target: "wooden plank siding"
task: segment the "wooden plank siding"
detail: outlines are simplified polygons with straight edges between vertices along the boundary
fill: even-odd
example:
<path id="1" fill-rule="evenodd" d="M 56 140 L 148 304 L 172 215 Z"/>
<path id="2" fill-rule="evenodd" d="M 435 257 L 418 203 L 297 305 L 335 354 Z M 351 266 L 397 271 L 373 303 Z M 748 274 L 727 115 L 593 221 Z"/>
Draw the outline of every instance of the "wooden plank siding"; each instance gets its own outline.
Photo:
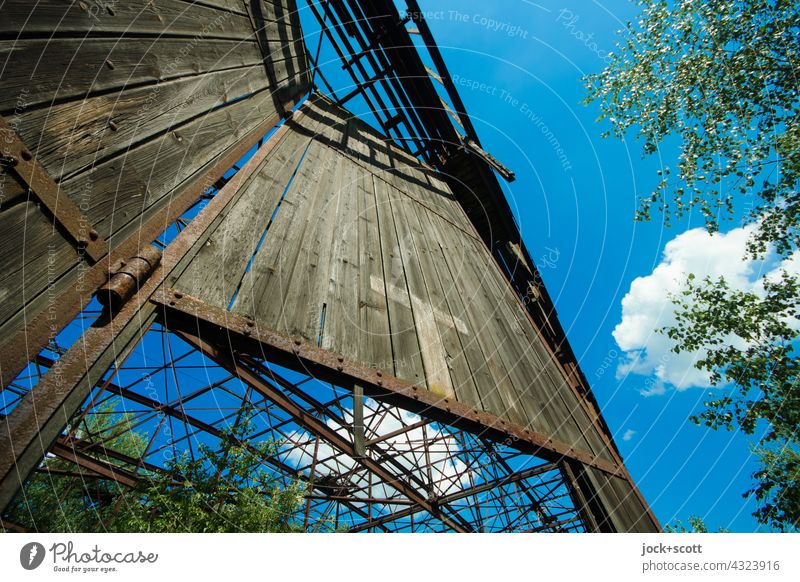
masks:
<path id="1" fill-rule="evenodd" d="M 200 255 L 175 287 L 214 305 L 254 318 L 257 326 L 275 330 L 427 389 L 441 398 L 451 399 L 566 443 L 574 449 L 614 460 L 568 384 L 566 376 L 541 340 L 515 294 L 447 186 L 432 170 L 412 161 L 367 126 L 320 96 L 308 102 L 300 122 L 291 122 L 294 143 L 309 145 L 302 156 L 296 154 L 288 165 L 279 150 L 265 162 L 261 172 L 274 178 L 251 188 L 262 188 L 257 199 L 245 193 L 210 240 L 234 240 L 223 256 L 212 250 Z M 234 300 L 230 285 L 207 280 L 228 264 L 242 271 L 242 255 L 249 255 L 268 213 L 274 214 Z M 257 210 L 265 216 L 253 217 L 253 200 L 270 202 Z"/>
<path id="2" fill-rule="evenodd" d="M 60 188 L 59 195 L 69 197 L 112 250 L 175 202 L 183 191 L 242 145 L 241 141 L 296 100 L 310 88 L 306 56 L 294 0 L 238 0 L 89 2 L 6 0 L 0 10 L 0 112 Z M 0 283 L 0 341 L 10 337 L 29 321 L 47 309 L 51 299 L 77 286 L 86 263 L 50 217 L 38 210 L 35 194 L 30 195 L 6 173 L 0 195 L 0 230 L 5 250 L 0 265 L 6 275 Z M 260 189 L 272 191 L 274 176 L 256 176 Z M 259 30 L 253 29 L 252 6 L 265 15 Z M 260 200 L 259 210 L 264 210 L 273 200 Z M 282 148 L 279 158 L 292 159 Z M 93 289 L 78 290 L 85 298 Z M 229 291 L 218 288 L 219 297 Z"/>

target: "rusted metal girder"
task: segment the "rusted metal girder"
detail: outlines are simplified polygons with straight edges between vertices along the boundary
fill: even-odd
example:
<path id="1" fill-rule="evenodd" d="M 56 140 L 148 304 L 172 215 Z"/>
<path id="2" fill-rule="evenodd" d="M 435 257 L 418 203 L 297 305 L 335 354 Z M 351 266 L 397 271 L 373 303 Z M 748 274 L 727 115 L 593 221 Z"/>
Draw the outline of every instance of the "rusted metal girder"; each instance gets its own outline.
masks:
<path id="1" fill-rule="evenodd" d="M 165 319 L 170 328 L 184 330 L 206 337 L 224 336 L 226 342 L 230 342 L 234 349 L 256 354 L 264 353 L 271 360 L 291 368 L 307 372 L 311 370 L 316 375 L 343 386 L 363 385 L 366 393 L 384 400 L 394 399 L 400 407 L 443 422 L 449 425 L 477 434 L 553 461 L 568 457 L 614 475 L 622 473 L 618 465 L 588 452 L 579 450 L 557 440 L 498 418 L 485 412 L 477 411 L 450 398 L 443 398 L 393 376 L 386 376 L 378 370 L 365 367 L 342 356 L 271 330 L 263 329 L 253 320 L 211 305 L 174 289 L 163 288 L 153 293 L 150 300 L 163 306 Z"/>
<path id="2" fill-rule="evenodd" d="M 207 170 L 199 174 L 171 197 L 170 203 L 142 223 L 138 229 L 120 244 L 114 246 L 106 256 L 82 274 L 82 283 L 81 287 L 70 286 L 54 296 L 51 301 L 59 306 L 52 321 L 50 312 L 44 311 L 28 319 L 23 326 L 13 333 L 0 346 L 0 388 L 5 389 L 33 358 L 46 346 L 54 331 L 59 331 L 71 321 L 89 304 L 96 289 L 103 285 L 124 260 L 136 253 L 144 243 L 155 240 L 165 229 L 188 209 L 271 129 L 280 121 L 282 115 L 274 114 L 246 135 L 238 145 L 230 150 Z M 302 98 L 301 94 L 290 99 L 291 106 L 296 105 Z M 60 196 L 59 204 L 63 203 L 67 196 Z"/>
<path id="3" fill-rule="evenodd" d="M 111 383 L 105 383 L 105 390 L 111 393 L 181 421 L 221 440 L 226 440 L 236 445 L 245 447 L 267 464 L 272 466 L 282 473 L 309 483 L 312 490 L 315 489 L 313 482 L 275 457 L 262 455 L 262 453 L 248 443 L 239 441 L 216 427 L 192 416 L 170 404 L 165 404 L 121 386 Z M 68 441 L 61 436 L 50 451 L 55 455 L 96 473 L 98 477 L 110 479 L 132 487 L 137 477 L 116 467 L 107 473 L 98 472 L 92 464 L 102 462 L 84 453 L 73 441 Z M 341 502 L 354 512 L 366 518 L 366 513 L 353 505 L 353 499 L 334 495 L 326 487 L 319 487 L 320 495 L 308 494 L 307 498 Z M 142 466 L 150 471 L 158 471 L 162 469 L 134 458 L 102 448 L 101 454 L 121 461 L 132 466 Z"/>
<path id="4" fill-rule="evenodd" d="M 50 452 L 61 459 L 71 462 L 82 468 L 93 472 L 105 478 L 129 487 L 134 487 L 138 481 L 135 475 L 108 462 L 99 460 L 82 452 L 78 449 L 62 442 L 57 442 L 50 448 Z"/>
<path id="5" fill-rule="evenodd" d="M 147 298 L 175 271 L 180 272 L 188 265 L 192 250 L 208 238 L 211 225 L 220 220 L 223 210 L 240 195 L 240 187 L 288 132 L 288 126 L 283 126 L 276 131 L 241 169 L 164 251 L 161 263 L 137 294 L 116 313 L 98 321 L 56 363 L 3 421 L 0 427 L 0 512 L 4 508 L 90 392 L 113 362 L 138 343 L 140 337 L 154 319 L 155 307 Z M 207 190 L 207 185 L 199 184 L 193 200 Z M 125 250 L 124 258 L 134 252 Z M 109 268 L 100 262 L 96 267 Z M 24 336 L 19 343 L 25 345 Z M 3 351 L 3 368 L 6 361 Z M 16 353 L 21 346 L 15 346 Z"/>
<path id="6" fill-rule="evenodd" d="M 309 414 L 288 397 L 284 392 L 278 389 L 264 378 L 230 357 L 231 352 L 186 331 L 178 331 L 177 335 L 229 371 L 235 374 L 244 382 L 294 418 L 296 423 L 324 440 L 327 444 L 352 458 L 356 462 L 427 511 L 438 518 L 447 526 L 458 532 L 470 531 L 449 517 L 444 515 L 429 502 L 426 496 L 391 473 L 379 463 L 367 456 L 359 457 L 353 445 L 339 433 L 331 428 L 323 421 Z"/>
<path id="7" fill-rule="evenodd" d="M 103 390 L 120 397 L 181 421 L 214 437 L 247 448 L 264 462 L 282 473 L 309 484 L 311 490 L 318 490 L 321 494 L 309 494 L 305 496 L 308 500 L 325 500 L 338 502 L 362 517 L 368 518 L 368 514 L 353 504 L 363 502 L 359 499 L 337 495 L 325 486 L 315 486 L 314 481 L 273 456 L 266 456 L 248 443 L 239 441 L 215 426 L 194 417 L 170 403 L 163 403 L 129 389 L 110 382 L 102 382 Z M 86 454 L 87 449 L 84 443 L 60 436 L 50 452 L 63 459 L 75 463 L 94 472 L 87 474 L 80 474 L 81 477 L 111 479 L 126 485 L 133 486 L 124 480 L 130 473 L 115 467 L 116 472 L 99 474 L 87 463 L 102 463 Z M 88 448 L 95 449 L 103 456 L 114 459 L 131 466 L 140 466 L 152 472 L 160 472 L 161 468 L 92 443 Z M 36 360 L 48 368 L 54 364 L 53 360 L 40 356 Z M 408 504 L 413 502 L 394 500 L 394 503 Z M 53 474 L 53 469 L 44 469 Z M 122 479 L 118 479 L 116 475 L 120 475 Z"/>
<path id="8" fill-rule="evenodd" d="M 519 497 L 519 490 L 525 498 L 526 491 L 519 487 L 508 487 L 531 475 L 528 471 L 548 471 L 537 464 L 526 471 L 513 470 L 503 456 L 489 450 L 497 448 L 475 439 L 478 448 L 474 449 L 467 443 L 462 441 L 467 433 L 460 433 L 461 437 L 455 437 L 458 443 L 450 453 L 463 459 L 466 464 L 462 468 L 462 475 L 469 475 L 485 466 L 481 455 L 488 455 L 490 465 L 503 473 L 477 486 L 471 481 L 471 490 L 459 496 L 450 498 L 453 503 L 464 499 L 463 495 L 479 496 L 488 491 L 495 485 L 499 487 L 487 501 L 496 504 L 497 515 L 505 521 L 504 530 L 517 529 L 519 522 L 530 521 L 528 506 L 543 521 L 545 529 L 549 529 L 563 513 L 553 512 L 553 508 L 538 508 L 539 495 L 530 500 L 530 505 L 522 506 L 512 499 L 510 506 L 506 506 L 506 500 Z M 412 515 L 423 514 L 432 516 L 416 521 L 420 523 L 433 518 L 436 523 L 440 519 L 414 501 L 373 494 L 372 487 L 351 492 L 345 485 L 332 486 L 330 474 L 314 479 L 316 463 L 326 463 L 325 459 L 319 459 L 316 446 L 311 472 L 306 477 L 306 468 L 294 468 L 283 465 L 272 457 L 264 457 L 264 462 L 276 468 L 282 473 L 311 483 L 316 491 L 307 496 L 307 509 L 316 501 L 334 503 L 359 518 L 353 523 L 356 528 L 363 521 L 371 522 L 374 515 L 373 505 L 392 505 L 412 510 Z M 310 393 L 301 394 L 300 387 L 302 383 L 292 384 L 272 369 L 242 353 L 239 357 L 244 365 L 272 382 L 282 382 L 274 387 L 297 401 L 309 416 L 329 419 L 326 423 L 332 430 L 339 431 L 343 428 L 350 430 L 348 419 L 336 412 L 339 402 L 338 395 L 331 401 L 317 399 Z M 205 388 L 200 388 L 189 394 L 172 401 L 162 402 L 104 380 L 98 385 L 103 391 L 94 396 L 91 402 L 98 403 L 103 392 L 113 394 L 167 416 L 173 417 L 212 435 L 226 438 L 215 426 L 224 417 L 210 424 L 191 417 L 183 408 L 189 399 L 206 392 Z M 382 406 L 382 412 L 376 417 L 377 423 L 369 423 L 372 427 L 373 445 L 368 451 L 369 455 L 379 463 L 383 462 L 392 455 L 409 455 L 415 459 L 420 459 L 425 448 L 436 447 L 437 439 L 417 438 L 407 441 L 407 445 L 401 443 L 399 451 L 394 448 L 398 443 L 390 444 L 391 450 L 382 452 L 375 444 L 385 442 L 410 430 L 423 428 L 428 423 L 423 421 L 410 423 L 404 431 L 394 431 L 384 434 L 377 432 L 377 428 L 392 411 L 399 412 L 395 407 Z M 161 470 L 138 459 L 126 457 L 107 449 L 96 442 L 76 441 L 67 437 L 61 437 L 58 443 L 68 451 L 74 451 L 104 460 L 111 459 L 121 462 L 127 472 L 132 470 L 128 467 L 142 467 L 150 471 Z M 418 488 L 428 492 L 428 499 L 434 509 L 458 512 L 459 517 L 466 518 L 471 529 L 481 531 L 483 527 L 476 496 L 472 501 L 476 506 L 471 519 L 465 515 L 464 506 L 441 508 L 441 498 L 430 493 L 438 488 L 449 488 L 454 481 L 435 479 L 430 476 L 431 458 L 425 453 L 425 465 L 415 467 L 414 472 L 421 472 L 428 468 L 429 487 L 424 483 Z M 561 493 L 555 497 L 551 497 L 549 483 L 563 483 L 560 477 L 551 479 L 544 481 L 537 480 L 528 484 L 535 488 L 541 488 L 545 491 L 541 498 L 544 502 L 551 503 L 568 493 Z M 280 420 L 276 425 L 271 419 L 267 423 L 272 430 L 278 429 L 285 422 L 297 424 L 289 414 L 289 420 Z M 406 479 L 408 475 L 394 466 L 383 464 L 394 475 L 401 475 L 401 479 Z M 54 362 L 41 356 L 36 360 L 48 368 Z M 110 478 L 114 475 L 103 477 L 94 473 L 85 473 L 87 479 Z M 384 530 L 393 524 L 372 524 L 372 527 Z M 348 455 L 339 452 L 328 458 L 334 460 Z M 295 447 L 303 447 L 302 440 L 291 441 Z M 404 527 L 402 514 L 398 519 L 398 527 Z M 573 515 L 565 523 L 573 523 L 578 518 Z M 248 399 L 251 391 L 247 390 L 242 400 Z M 63 472 L 70 476 L 81 477 L 73 472 Z M 255 410 L 268 410 L 257 404 Z M 576 509 L 568 508 L 566 512 L 574 514 Z M 62 458 L 74 461 L 71 457 L 61 454 Z M 227 376 L 224 382 L 230 381 L 234 374 Z M 318 443 L 324 440 L 317 437 L 313 442 Z M 336 426 L 329 424 L 331 419 L 336 421 Z M 516 458 L 520 454 L 514 454 L 509 459 Z M 214 382 L 211 386 L 217 386 L 219 382 Z M 110 430 L 114 434 L 113 426 Z"/>
<path id="9" fill-rule="evenodd" d="M 58 185 L 26 146 L 11 125 L 0 115 L 0 155 L 5 159 L 12 170 L 34 196 L 41 202 L 57 223 L 74 242 L 81 254 L 88 255 L 91 263 L 96 263 L 108 253 L 108 244 L 99 234 L 73 201 L 65 194 L 61 193 Z"/>

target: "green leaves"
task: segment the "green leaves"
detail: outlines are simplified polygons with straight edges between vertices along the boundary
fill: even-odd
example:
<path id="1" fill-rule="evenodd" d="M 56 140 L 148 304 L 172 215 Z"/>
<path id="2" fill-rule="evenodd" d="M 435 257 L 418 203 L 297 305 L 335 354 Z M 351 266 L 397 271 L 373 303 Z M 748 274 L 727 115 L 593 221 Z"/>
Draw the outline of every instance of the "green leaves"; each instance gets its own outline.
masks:
<path id="1" fill-rule="evenodd" d="M 307 488 L 298 481 L 283 485 L 270 473 L 263 469 L 264 459 L 277 451 L 277 445 L 271 441 L 251 442 L 252 424 L 248 419 L 251 411 L 243 410 L 239 422 L 225 430 L 225 436 L 215 448 L 201 443 L 195 459 L 185 454 L 169 463 L 165 471 L 154 475 L 129 494 L 127 503 L 116 514 L 110 524 L 114 531 L 139 532 L 286 532 L 298 531 L 293 521 L 303 501 Z"/>
<path id="2" fill-rule="evenodd" d="M 756 228 L 746 250 L 752 259 L 762 259 L 774 252 L 786 259 L 800 248 L 800 0 L 640 0 L 641 16 L 637 23 L 629 25 L 606 70 L 587 79 L 588 101 L 599 100 L 603 119 L 610 121 L 613 133 L 621 137 L 635 131 L 645 156 L 656 154 L 668 138 L 678 142 L 677 169 L 663 168 L 654 192 L 642 194 L 636 219 L 649 220 L 654 209 L 662 211 L 666 225 L 690 212 L 700 212 L 710 233 L 719 230 L 723 221 L 739 216 Z M 797 387 L 800 284 L 786 273 L 778 281 L 763 280 L 763 292 L 740 292 L 723 279 L 698 281 L 690 274 L 685 289 L 672 298 L 677 310 L 675 325 L 661 331 L 675 342 L 674 351 L 698 353 L 697 368 L 706 371 L 717 392 L 705 402 L 705 410 L 691 419 L 712 429 L 741 430 L 748 434 L 766 431 L 756 450 L 762 463 L 752 493 L 761 504 L 755 517 L 774 528 L 797 529 L 800 518 L 797 460 L 800 401 Z"/>
<path id="3" fill-rule="evenodd" d="M 667 138 L 674 135 L 680 142 L 677 173 L 665 172 L 654 193 L 642 195 L 637 218 L 649 220 L 652 207 L 661 210 L 668 222 L 696 209 L 704 216 L 708 229 L 714 231 L 738 210 L 734 193 L 740 197 L 738 211 L 760 226 L 751 252 L 764 254 L 771 243 L 784 256 L 798 248 L 798 225 L 800 206 L 797 187 L 800 170 L 800 124 L 798 88 L 800 73 L 800 3 L 796 0 L 685 0 L 678 2 L 643 0 L 641 20 L 626 29 L 626 35 L 605 71 L 587 78 L 588 101 L 599 100 L 603 117 L 612 124 L 613 132 L 620 137 L 634 130 L 643 144 L 643 155 L 654 155 Z"/>
<path id="4" fill-rule="evenodd" d="M 118 532 L 290 532 L 301 530 L 294 520 L 304 500 L 306 485 L 298 481 L 281 482 L 263 467 L 264 459 L 277 451 L 277 444 L 270 441 L 258 442 L 252 441 L 253 425 L 250 419 L 252 411 L 243 409 L 238 422 L 225 430 L 217 445 L 200 444 L 198 454 L 193 458 L 185 454 L 167 463 L 163 471 L 155 472 L 140 471 L 137 486 L 130 490 L 114 482 L 102 479 L 80 480 L 70 476 L 53 476 L 46 471 L 76 471 L 75 466 L 57 459 L 45 459 L 42 471 L 35 473 L 14 500 L 9 510 L 9 518 L 35 531 Z M 114 404 L 110 403 L 87 416 L 78 430 L 79 438 L 89 442 L 104 441 L 105 448 L 137 459 L 144 453 L 148 440 L 144 434 L 131 430 L 129 415 L 114 414 Z M 318 523 L 314 528 L 325 529 L 328 524 Z"/>
<path id="5" fill-rule="evenodd" d="M 780 446 L 771 448 L 763 447 L 756 447 L 753 453 L 759 456 L 761 463 L 761 468 L 754 476 L 757 480 L 757 485 L 744 495 L 754 495 L 761 505 L 756 513 L 756 517 L 762 522 L 780 530 L 792 529 L 796 530 L 798 526 L 797 516 L 800 515 L 800 454 L 796 446 Z M 787 529 L 787 523 L 794 526 Z"/>
<path id="6" fill-rule="evenodd" d="M 800 363 L 797 352 L 797 331 L 800 327 L 797 298 L 800 293 L 800 281 L 784 272 L 778 280 L 763 280 L 763 293 L 747 292 L 732 289 L 724 278 L 698 280 L 690 274 L 684 291 L 675 299 L 677 324 L 663 330 L 675 343 L 674 352 L 698 352 L 702 354 L 695 366 L 708 372 L 711 382 L 722 393 L 704 402 L 705 410 L 691 418 L 696 423 L 713 429 L 740 430 L 747 434 L 764 433 L 756 449 L 761 460 L 761 469 L 753 475 L 757 485 L 751 491 L 760 503 L 756 518 L 774 528 L 795 530 L 800 524 L 799 497 L 796 452 L 798 445 L 797 429 L 800 424 Z"/>

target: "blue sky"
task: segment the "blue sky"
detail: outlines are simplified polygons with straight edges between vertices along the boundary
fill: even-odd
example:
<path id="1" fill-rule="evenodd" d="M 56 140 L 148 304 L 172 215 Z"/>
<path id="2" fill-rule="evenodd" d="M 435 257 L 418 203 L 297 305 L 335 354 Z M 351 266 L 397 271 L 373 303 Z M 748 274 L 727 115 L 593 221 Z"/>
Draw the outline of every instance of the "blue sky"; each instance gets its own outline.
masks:
<path id="1" fill-rule="evenodd" d="M 564 327 L 631 472 L 663 524 L 694 515 L 702 516 L 711 530 L 724 527 L 734 531 L 754 531 L 758 527 L 751 514 L 756 504 L 742 497 L 755 467 L 746 439 L 738 433 L 716 432 L 695 426 L 687 418 L 700 411 L 707 391 L 697 387 L 678 390 L 648 374 L 616 374 L 625 354 L 611 334 L 622 319 L 622 300 L 637 277 L 649 277 L 662 261 L 666 244 L 688 230 L 703 225 L 697 216 L 666 227 L 657 213 L 650 223 L 633 222 L 638 196 L 652 192 L 660 165 L 674 165 L 674 150 L 662 149 L 661 155 L 643 159 L 639 143 L 600 137 L 609 126 L 597 122 L 598 104 L 582 105 L 586 92 L 582 78 L 603 68 L 608 51 L 613 51 L 618 31 L 637 16 L 635 4 L 624 1 L 591 2 L 574 0 L 530 2 L 523 0 L 496 2 L 428 0 L 420 3 L 485 149 L 516 172 L 517 180 L 506 191 L 528 247 L 555 302 Z M 663 362 L 673 376 L 691 366 L 665 356 Z M 687 261 L 692 258 L 691 240 L 684 236 L 682 250 Z M 307 11 L 300 17 L 307 30 L 311 30 Z M 309 38 L 309 50 L 315 50 L 317 36 Z M 321 62 L 333 56 L 323 47 Z M 644 281 L 657 286 L 657 278 Z"/>

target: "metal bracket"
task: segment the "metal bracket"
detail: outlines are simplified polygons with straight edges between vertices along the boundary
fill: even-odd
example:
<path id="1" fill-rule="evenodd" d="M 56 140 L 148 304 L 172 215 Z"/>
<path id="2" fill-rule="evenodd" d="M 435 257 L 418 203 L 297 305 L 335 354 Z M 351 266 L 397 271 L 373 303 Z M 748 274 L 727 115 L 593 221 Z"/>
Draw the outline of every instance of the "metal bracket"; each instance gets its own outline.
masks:
<path id="1" fill-rule="evenodd" d="M 69 235 L 80 249 L 88 255 L 92 263 L 96 263 L 109 252 L 108 244 L 68 196 L 60 194 L 59 186 L 24 144 L 14 129 L 4 117 L 0 116 L 0 156 L 6 159 L 11 169 L 33 195 L 44 205 L 55 220 Z"/>

